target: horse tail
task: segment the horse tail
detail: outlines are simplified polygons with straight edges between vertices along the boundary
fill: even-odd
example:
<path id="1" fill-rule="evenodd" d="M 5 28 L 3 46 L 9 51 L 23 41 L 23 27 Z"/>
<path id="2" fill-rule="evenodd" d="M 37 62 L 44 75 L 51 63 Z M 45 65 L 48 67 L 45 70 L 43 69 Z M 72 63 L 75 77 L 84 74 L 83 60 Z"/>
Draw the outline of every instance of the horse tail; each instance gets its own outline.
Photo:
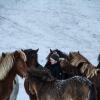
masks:
<path id="1" fill-rule="evenodd" d="M 89 86 L 90 91 L 89 96 L 89 100 L 97 100 L 97 92 L 95 87 L 94 84 L 91 84 L 90 88 Z"/>

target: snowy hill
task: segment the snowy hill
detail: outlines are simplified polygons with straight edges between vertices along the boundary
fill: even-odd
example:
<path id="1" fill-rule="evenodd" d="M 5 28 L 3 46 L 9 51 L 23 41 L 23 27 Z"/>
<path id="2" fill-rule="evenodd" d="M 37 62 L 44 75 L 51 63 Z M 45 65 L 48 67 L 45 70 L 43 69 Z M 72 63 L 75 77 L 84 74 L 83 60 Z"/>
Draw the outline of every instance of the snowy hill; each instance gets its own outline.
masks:
<path id="1" fill-rule="evenodd" d="M 23 48 L 31 48 L 35 49 L 39 48 L 39 62 L 43 65 L 44 65 L 46 61 L 46 57 L 49 52 L 49 48 L 53 49 L 57 48 L 67 53 L 70 51 L 79 51 L 85 56 L 95 65 L 97 65 L 97 57 L 100 51 L 100 0 L 0 0 L 0 52 L 18 49 Z M 28 97 L 24 90 L 23 85 L 23 81 L 25 80 L 20 79 L 20 89 L 18 97 L 18 100 L 28 100 Z"/>

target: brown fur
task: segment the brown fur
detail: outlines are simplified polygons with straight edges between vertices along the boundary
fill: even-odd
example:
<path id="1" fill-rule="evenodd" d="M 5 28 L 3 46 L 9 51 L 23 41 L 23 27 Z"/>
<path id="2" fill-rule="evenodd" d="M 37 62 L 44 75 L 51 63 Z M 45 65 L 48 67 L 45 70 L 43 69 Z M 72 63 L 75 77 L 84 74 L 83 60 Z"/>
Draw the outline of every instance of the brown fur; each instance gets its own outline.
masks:
<path id="1" fill-rule="evenodd" d="M 100 70 L 95 68 L 95 66 L 90 63 L 83 55 L 78 52 L 72 52 L 70 53 L 69 54 L 69 60 L 68 60 L 70 64 L 76 67 L 80 67 L 80 70 L 82 74 L 85 74 L 87 78 L 91 78 L 95 75 L 97 75 L 97 74 Z"/>
<path id="2" fill-rule="evenodd" d="M 33 91 L 35 90 L 36 95 L 38 100 L 96 100 L 96 93 L 94 85 L 87 79 L 83 77 L 79 77 L 79 76 L 74 77 L 64 80 L 56 80 L 52 81 L 42 80 L 44 79 L 43 70 L 41 73 L 35 70 L 35 72 L 31 70 L 28 74 L 29 85 L 30 91 L 31 93 L 35 93 Z M 39 74 L 33 74 L 37 72 Z"/>
<path id="3" fill-rule="evenodd" d="M 22 52 L 18 51 L 16 51 L 12 53 L 8 53 L 6 54 L 5 52 L 5 56 L 2 60 L 7 56 L 7 54 L 11 55 L 13 60 L 12 66 L 8 72 L 7 72 L 5 77 L 3 78 L 5 79 L 0 80 L 0 100 L 9 100 L 9 98 L 13 88 L 13 82 L 15 78 L 16 74 L 20 75 L 21 77 L 26 76 L 27 72 L 27 68 L 26 63 L 24 58 L 26 57 L 26 56 L 22 54 L 25 54 L 21 51 Z M 23 58 L 22 56 L 23 55 Z"/>
<path id="4" fill-rule="evenodd" d="M 69 58 L 61 62 L 62 68 L 63 66 L 67 73 L 68 72 L 73 73 L 75 75 L 82 75 L 86 77 L 92 81 L 95 85 L 97 92 L 97 100 L 100 100 L 100 94 L 99 96 L 100 92 L 100 69 L 98 69 L 87 60 L 83 55 L 78 52 L 71 52 L 68 57 Z M 68 64 L 69 62 L 69 66 Z"/>
<path id="5" fill-rule="evenodd" d="M 34 69 L 35 67 L 33 66 L 39 66 L 38 59 L 38 54 L 37 56 L 38 50 L 39 49 L 35 50 L 31 49 L 27 49 L 22 51 L 26 54 L 27 60 L 27 62 L 26 62 L 29 69 L 32 69 L 30 68 Z M 30 100 L 37 100 L 35 92 L 32 94 L 29 90 L 29 83 L 27 79 L 25 79 L 24 83 L 24 87 L 26 92 L 29 96 Z"/>

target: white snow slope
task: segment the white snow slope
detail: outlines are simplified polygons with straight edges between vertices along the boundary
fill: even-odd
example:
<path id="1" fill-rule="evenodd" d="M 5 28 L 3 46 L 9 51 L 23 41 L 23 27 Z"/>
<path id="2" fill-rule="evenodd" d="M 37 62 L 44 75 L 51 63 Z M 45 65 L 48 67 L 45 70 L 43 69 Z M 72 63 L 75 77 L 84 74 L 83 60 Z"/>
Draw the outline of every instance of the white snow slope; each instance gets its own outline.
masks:
<path id="1" fill-rule="evenodd" d="M 90 60 L 92 64 L 97 65 L 97 57 L 100 51 L 100 0 L 0 0 L 0 52 L 10 51 L 22 48 L 24 49 L 27 48 L 31 48 L 35 49 L 39 48 L 39 62 L 43 65 L 45 64 L 46 60 L 46 56 L 48 55 L 50 47 L 52 49 L 53 49 L 57 48 L 67 53 L 70 51 L 79 51 L 86 57 Z M 19 78 L 20 80 L 20 89 L 17 100 L 29 100 L 27 95 L 24 90 L 23 85 L 23 80 Z"/>

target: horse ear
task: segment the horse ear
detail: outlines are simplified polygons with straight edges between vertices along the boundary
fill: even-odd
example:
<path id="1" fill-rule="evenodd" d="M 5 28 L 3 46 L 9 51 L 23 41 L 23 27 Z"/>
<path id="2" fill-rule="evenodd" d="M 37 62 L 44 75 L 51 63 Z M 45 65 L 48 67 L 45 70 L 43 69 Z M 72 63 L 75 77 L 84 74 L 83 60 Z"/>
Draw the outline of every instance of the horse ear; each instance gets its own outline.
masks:
<path id="1" fill-rule="evenodd" d="M 51 54 L 52 52 L 52 50 L 50 49 Z"/>
<path id="2" fill-rule="evenodd" d="M 80 54 L 79 50 L 78 53 Z"/>
<path id="3" fill-rule="evenodd" d="M 14 56 L 16 58 L 18 58 L 20 55 L 18 51 L 15 51 Z"/>
<path id="4" fill-rule="evenodd" d="M 20 50 L 24 52 L 24 50 L 22 49 Z"/>
<path id="5" fill-rule="evenodd" d="M 2 57 L 5 57 L 6 55 L 3 51 L 2 53 Z"/>
<path id="6" fill-rule="evenodd" d="M 36 49 L 36 53 L 40 50 L 38 49 L 40 48 Z"/>

